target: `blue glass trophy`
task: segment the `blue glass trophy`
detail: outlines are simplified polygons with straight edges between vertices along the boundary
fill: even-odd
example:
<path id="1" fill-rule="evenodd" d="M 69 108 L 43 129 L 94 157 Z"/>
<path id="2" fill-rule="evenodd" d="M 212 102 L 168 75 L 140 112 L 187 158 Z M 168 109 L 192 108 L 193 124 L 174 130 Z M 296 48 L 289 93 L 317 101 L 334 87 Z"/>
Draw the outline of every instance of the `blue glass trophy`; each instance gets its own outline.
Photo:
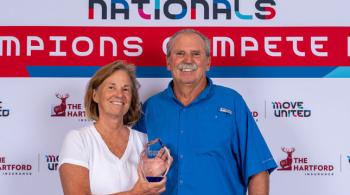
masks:
<path id="1" fill-rule="evenodd" d="M 141 166 L 143 173 L 148 182 L 158 182 L 162 180 L 167 173 L 169 169 L 171 162 L 171 158 L 169 150 L 162 143 L 160 139 L 161 138 L 157 138 L 153 140 L 148 142 L 145 147 L 141 154 L 140 158 Z"/>

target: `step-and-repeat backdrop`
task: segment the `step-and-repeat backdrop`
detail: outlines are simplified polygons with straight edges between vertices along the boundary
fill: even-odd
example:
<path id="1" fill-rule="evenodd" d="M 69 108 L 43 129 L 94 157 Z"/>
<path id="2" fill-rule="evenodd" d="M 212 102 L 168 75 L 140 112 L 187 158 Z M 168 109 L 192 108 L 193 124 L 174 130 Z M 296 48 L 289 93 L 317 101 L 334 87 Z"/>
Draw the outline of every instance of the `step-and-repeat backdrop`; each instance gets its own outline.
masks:
<path id="1" fill-rule="evenodd" d="M 165 88 L 171 76 L 165 67 L 165 46 L 170 35 L 183 28 L 195 28 L 210 37 L 212 48 L 212 66 L 209 72 L 215 83 L 233 88 L 243 95 L 279 166 L 271 176 L 271 195 L 313 194 L 324 195 L 349 195 L 350 163 L 350 100 L 350 17 L 348 0 L 295 0 L 291 1 L 265 0 L 77 0 L 57 0 L 7 1 L 1 0 L 0 7 L 0 194 L 9 195 L 29 194 L 56 195 L 62 194 L 57 168 L 62 139 L 68 130 L 91 124 L 86 118 L 83 106 L 83 96 L 88 79 L 99 67 L 117 59 L 122 59 L 136 64 L 138 79 L 141 84 L 140 92 L 142 101 Z"/>

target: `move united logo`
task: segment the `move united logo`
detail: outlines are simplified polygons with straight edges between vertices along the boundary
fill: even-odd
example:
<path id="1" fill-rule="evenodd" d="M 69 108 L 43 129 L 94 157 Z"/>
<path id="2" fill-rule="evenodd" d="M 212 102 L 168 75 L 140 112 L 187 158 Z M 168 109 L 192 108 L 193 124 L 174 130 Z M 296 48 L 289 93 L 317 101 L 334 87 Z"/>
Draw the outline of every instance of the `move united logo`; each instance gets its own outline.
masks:
<path id="1" fill-rule="evenodd" d="M 59 99 L 60 100 L 56 103 L 51 105 L 51 117 L 58 117 L 73 118 L 77 118 L 82 122 L 87 121 L 87 119 L 85 117 L 85 111 L 81 103 L 72 103 L 68 101 L 70 94 L 66 93 L 62 94 L 60 93 L 56 93 L 55 95 L 57 99 Z"/>
<path id="2" fill-rule="evenodd" d="M 287 155 L 284 159 L 280 160 L 279 165 L 281 166 L 276 170 L 281 171 L 290 171 L 303 173 L 308 176 L 333 176 L 334 174 L 334 165 L 330 164 L 321 164 L 310 162 L 310 158 L 308 157 L 302 156 L 298 156 L 294 155 L 294 154 L 296 150 L 294 147 L 290 148 L 282 147 L 282 151 Z"/>
<path id="3" fill-rule="evenodd" d="M 283 102 L 279 101 L 276 101 L 272 102 L 272 105 L 274 116 L 280 118 L 307 118 L 311 116 L 311 110 L 309 109 L 305 109 L 304 106 L 304 102 L 302 101 L 287 101 Z"/>
<path id="4" fill-rule="evenodd" d="M 21 163 L 8 163 L 6 157 L 2 156 L 0 156 L 0 173 L 3 175 L 10 175 L 8 176 L 15 175 L 30 175 L 28 176 L 32 175 L 32 166 L 31 164 Z"/>
<path id="5" fill-rule="evenodd" d="M 47 169 L 50 171 L 57 171 L 59 159 L 59 155 L 48 154 L 47 156 L 46 154 L 44 158 L 47 164 Z"/>
<path id="6" fill-rule="evenodd" d="M 235 18 L 242 20 L 251 20 L 255 19 L 264 20 L 270 20 L 276 17 L 276 12 L 275 7 L 277 3 L 273 0 L 255 0 L 251 1 L 235 0 L 215 0 L 211 1 L 205 0 L 169 0 L 163 1 L 157 0 L 153 1 L 145 0 L 89 0 L 88 17 L 90 20 L 95 19 L 107 20 L 109 15 L 111 20 L 120 19 L 129 20 L 131 16 L 133 17 L 137 17 L 144 20 L 158 20 L 163 19 L 178 20 L 185 19 L 196 20 L 200 19 L 209 20 L 216 20 L 224 18 L 226 20 L 231 20 Z M 130 14 L 132 9 L 137 10 L 136 14 Z M 247 9 L 241 10 L 241 7 L 249 7 L 252 9 Z"/>

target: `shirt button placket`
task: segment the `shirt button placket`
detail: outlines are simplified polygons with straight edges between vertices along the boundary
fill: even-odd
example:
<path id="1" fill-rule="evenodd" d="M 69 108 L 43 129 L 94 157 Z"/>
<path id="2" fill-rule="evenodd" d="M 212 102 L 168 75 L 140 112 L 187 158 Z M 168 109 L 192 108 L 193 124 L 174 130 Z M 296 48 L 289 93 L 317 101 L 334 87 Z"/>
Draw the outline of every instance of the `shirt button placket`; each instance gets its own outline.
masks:
<path id="1" fill-rule="evenodd" d="M 179 138 L 178 153 L 179 171 L 178 177 L 179 187 L 178 185 L 179 190 L 179 194 L 182 194 L 183 189 L 182 186 L 184 182 L 183 179 L 184 164 L 183 161 L 184 157 L 184 153 L 186 149 L 185 146 L 187 146 L 183 143 L 185 139 L 184 137 L 186 125 L 185 122 L 186 118 L 185 113 L 186 115 L 186 108 L 182 108 L 181 110 L 180 108 L 179 119 Z"/>

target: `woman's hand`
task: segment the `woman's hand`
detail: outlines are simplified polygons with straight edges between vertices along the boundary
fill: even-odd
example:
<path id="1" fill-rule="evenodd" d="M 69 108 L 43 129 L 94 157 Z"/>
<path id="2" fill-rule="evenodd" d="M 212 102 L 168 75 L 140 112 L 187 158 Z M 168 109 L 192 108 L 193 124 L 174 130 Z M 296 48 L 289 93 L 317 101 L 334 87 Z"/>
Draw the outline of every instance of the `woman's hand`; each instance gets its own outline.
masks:
<path id="1" fill-rule="evenodd" d="M 173 158 L 171 157 L 169 149 L 165 147 L 161 148 L 163 149 L 160 149 L 155 158 L 148 158 L 146 153 L 143 151 L 140 156 L 141 166 L 142 164 L 143 173 L 147 176 L 155 176 L 153 177 L 162 176 L 166 176 L 167 173 L 173 161 Z"/>
<path id="2" fill-rule="evenodd" d="M 141 167 L 139 164 L 138 169 L 138 179 L 136 183 L 130 192 L 130 194 L 135 195 L 148 195 L 159 194 L 165 191 L 166 187 L 166 177 L 165 177 L 159 182 L 148 182 L 145 178 L 142 172 Z"/>
<path id="3" fill-rule="evenodd" d="M 159 152 L 156 157 L 155 159 L 163 161 L 163 164 L 165 171 L 164 175 L 166 176 L 167 173 L 170 168 L 171 165 L 173 161 L 173 159 L 170 153 L 170 151 L 165 145 Z"/>

